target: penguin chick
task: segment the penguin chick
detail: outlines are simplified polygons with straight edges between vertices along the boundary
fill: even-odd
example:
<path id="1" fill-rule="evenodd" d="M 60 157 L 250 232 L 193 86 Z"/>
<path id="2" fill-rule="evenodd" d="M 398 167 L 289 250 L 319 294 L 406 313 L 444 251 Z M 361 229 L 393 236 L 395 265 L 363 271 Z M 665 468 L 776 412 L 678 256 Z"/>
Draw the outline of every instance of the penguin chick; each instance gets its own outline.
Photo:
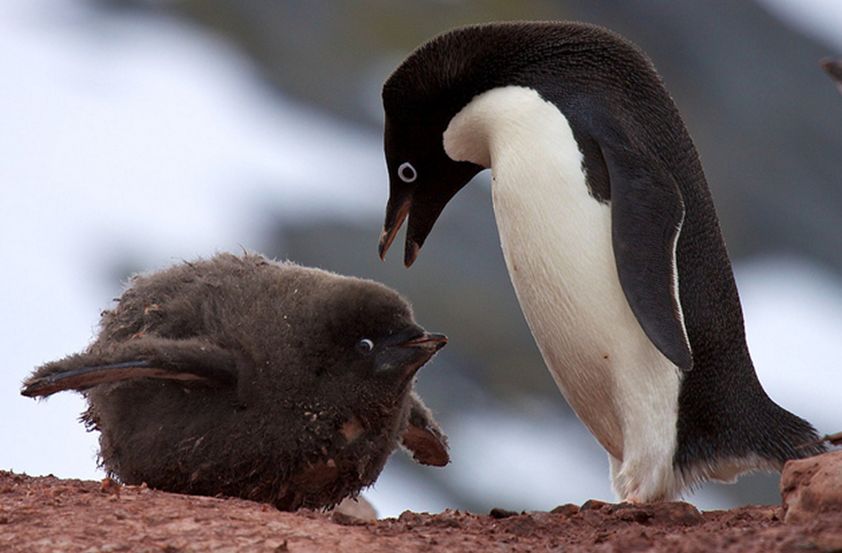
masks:
<path id="1" fill-rule="evenodd" d="M 622 500 L 634 502 L 668 499 L 707 479 L 733 481 L 739 474 L 754 470 L 779 470 L 786 460 L 821 452 L 823 446 L 798 447 L 818 439 L 811 425 L 772 402 L 758 381 L 746 344 L 741 307 L 731 267 L 699 157 L 678 111 L 651 62 L 637 47 L 608 30 L 585 24 L 562 22 L 511 22 L 458 28 L 434 38 L 409 55 L 383 85 L 384 143 L 391 188 L 379 248 L 382 259 L 406 219 L 405 264 L 411 266 L 445 205 L 478 172 L 489 167 L 494 211 L 506 265 L 524 315 L 553 378 L 575 412 L 608 453 L 614 490 Z"/>
<path id="2" fill-rule="evenodd" d="M 373 483 L 399 441 L 422 463 L 440 466 L 448 462 L 446 439 L 419 397 L 411 391 L 415 373 L 448 341 L 444 335 L 428 333 L 415 322 L 410 306 L 398 293 L 378 283 L 265 259 L 261 256 L 221 254 L 210 259 L 179 265 L 157 273 L 134 277 L 114 309 L 103 313 L 99 335 L 86 351 L 39 367 L 24 383 L 22 395 L 41 398 L 62 390 L 81 390 L 90 405 L 81 418 L 89 428 L 100 431 L 100 464 L 107 472 L 127 484 L 140 484 L 177 493 L 233 496 L 270 503 L 282 510 L 330 507 Z"/>

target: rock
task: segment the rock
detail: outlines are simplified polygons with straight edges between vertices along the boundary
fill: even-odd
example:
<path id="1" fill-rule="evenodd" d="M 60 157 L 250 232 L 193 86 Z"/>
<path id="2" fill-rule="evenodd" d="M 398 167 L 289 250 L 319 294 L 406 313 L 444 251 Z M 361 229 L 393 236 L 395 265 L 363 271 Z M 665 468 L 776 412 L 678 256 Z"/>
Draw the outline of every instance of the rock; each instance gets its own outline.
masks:
<path id="1" fill-rule="evenodd" d="M 691 504 L 684 502 L 656 502 L 658 503 L 640 504 L 621 503 L 611 506 L 610 512 L 615 513 L 618 519 L 626 521 L 649 525 L 654 524 L 668 526 L 690 526 L 701 524 L 704 520 L 703 515 Z"/>
<path id="2" fill-rule="evenodd" d="M 337 506 L 333 509 L 334 520 L 354 519 L 358 521 L 372 521 L 377 520 L 378 516 L 376 511 L 372 505 L 362 495 L 355 498 L 346 498 Z"/>
<path id="3" fill-rule="evenodd" d="M 772 506 L 748 506 L 728 511 L 712 511 L 701 514 L 686 503 L 626 504 L 590 504 L 590 509 L 567 517 L 574 507 L 563 507 L 560 513 L 530 512 L 499 518 L 449 510 L 435 514 L 404 512 L 400 517 L 366 522 L 346 514 L 304 510 L 293 513 L 279 511 L 270 505 L 233 498 L 217 498 L 173 494 L 136 486 L 122 486 L 119 494 L 101 491 L 101 483 L 16 475 L 0 470 L 0 550 L 4 553 L 97 553 L 131 551 L 207 551 L 235 553 L 316 553 L 338 551 L 353 553 L 392 553 L 396 551 L 434 551 L 444 553 L 465 553 L 475 551 L 580 551 L 670 553 L 680 552 L 810 553 L 842 551 L 842 512 L 818 514 L 803 523 L 784 523 Z"/>
<path id="4" fill-rule="evenodd" d="M 579 506 L 571 503 L 567 503 L 556 507 L 550 511 L 553 514 L 557 514 L 562 515 L 567 517 L 572 516 L 578 513 L 580 509 Z"/>
<path id="5" fill-rule="evenodd" d="M 697 508 L 687 502 L 666 502 L 651 504 L 649 508 L 652 514 L 651 523 L 667 525 L 692 526 L 704 522 L 704 518 Z"/>
<path id="6" fill-rule="evenodd" d="M 600 510 L 609 506 L 612 504 L 599 500 L 593 499 L 589 499 L 582 504 L 579 511 Z"/>
<path id="7" fill-rule="evenodd" d="M 507 517 L 515 516 L 519 514 L 518 512 L 504 509 L 495 507 L 490 510 L 489 515 L 491 518 L 498 519 L 509 518 Z"/>
<path id="8" fill-rule="evenodd" d="M 842 450 L 805 459 L 786 462 L 781 479 L 781 491 L 785 513 L 785 522 L 790 523 L 805 522 L 819 514 L 826 513 L 842 512 Z"/>

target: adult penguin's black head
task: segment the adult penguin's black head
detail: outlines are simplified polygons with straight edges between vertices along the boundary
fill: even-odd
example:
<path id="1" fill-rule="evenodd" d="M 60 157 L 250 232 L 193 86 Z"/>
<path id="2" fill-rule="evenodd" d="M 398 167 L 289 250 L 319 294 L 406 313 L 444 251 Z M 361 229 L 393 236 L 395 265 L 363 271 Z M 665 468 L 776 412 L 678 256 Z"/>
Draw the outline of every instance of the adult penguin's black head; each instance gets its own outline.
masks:
<path id="1" fill-rule="evenodd" d="M 508 66 L 519 64 L 520 52 L 513 57 L 497 47 L 511 39 L 510 34 L 518 26 L 508 25 L 482 25 L 461 28 L 439 35 L 417 49 L 394 71 L 382 88 L 385 117 L 384 143 L 390 183 L 390 193 L 384 226 L 379 245 L 380 257 L 384 256 L 404 221 L 408 217 L 405 254 L 405 265 L 411 265 L 445 205 L 463 187 L 484 167 L 470 162 L 453 160 L 444 152 L 443 135 L 452 117 L 477 94 L 501 84 L 511 72 Z"/>
<path id="2" fill-rule="evenodd" d="M 534 88 L 557 104 L 568 104 L 567 114 L 581 114 L 584 122 L 572 121 L 575 134 L 581 127 L 601 124 L 591 118 L 593 113 L 607 111 L 593 108 L 594 103 L 625 94 L 624 88 L 641 86 L 650 92 L 660 87 L 660 81 L 648 60 L 634 45 L 610 31 L 593 25 L 570 22 L 513 22 L 485 24 L 458 28 L 433 38 L 410 54 L 386 81 L 382 90 L 385 115 L 385 150 L 391 190 L 378 250 L 382 259 L 407 217 L 405 265 L 412 265 L 445 204 L 484 167 L 475 163 L 450 159 L 444 149 L 443 136 L 452 118 L 477 95 L 497 87 L 515 85 Z M 619 100 L 635 102 L 632 94 Z"/>
<path id="3" fill-rule="evenodd" d="M 384 225 L 379 244 L 379 255 L 383 259 L 404 221 L 408 218 L 405 254 L 405 265 L 410 266 L 416 258 L 419 250 L 447 202 L 483 168 L 471 162 L 455 161 L 447 157 L 442 144 L 442 136 L 451 118 L 465 102 L 458 102 L 449 93 L 448 80 L 434 68 L 441 65 L 431 58 L 447 53 L 445 48 L 422 47 L 399 67 L 384 85 L 383 98 L 386 113 L 385 118 L 384 144 L 390 183 L 390 193 Z"/>

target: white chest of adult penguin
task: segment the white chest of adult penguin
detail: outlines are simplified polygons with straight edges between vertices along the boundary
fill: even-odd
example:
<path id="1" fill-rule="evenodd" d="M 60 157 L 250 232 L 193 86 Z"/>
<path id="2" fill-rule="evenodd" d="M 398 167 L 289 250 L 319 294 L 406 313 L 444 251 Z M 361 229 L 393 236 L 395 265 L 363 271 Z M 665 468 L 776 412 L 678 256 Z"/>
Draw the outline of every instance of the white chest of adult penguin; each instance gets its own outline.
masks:
<path id="1" fill-rule="evenodd" d="M 384 83 L 385 149 L 390 179 L 390 194 L 380 248 L 382 258 L 407 216 L 405 263 L 411 265 L 445 205 L 479 170 L 491 168 L 494 211 L 507 268 L 526 319 L 551 374 L 575 412 L 609 454 L 612 483 L 621 500 L 641 502 L 669 499 L 707 479 L 733 481 L 739 474 L 754 470 L 779 470 L 786 460 L 821 452 L 821 445 L 801 447 L 817 439 L 812 425 L 774 404 L 758 382 L 746 344 L 741 308 L 729 260 L 697 152 L 674 103 L 648 57 L 624 38 L 594 25 L 560 22 L 522 22 L 471 26 L 450 31 L 417 48 Z"/>

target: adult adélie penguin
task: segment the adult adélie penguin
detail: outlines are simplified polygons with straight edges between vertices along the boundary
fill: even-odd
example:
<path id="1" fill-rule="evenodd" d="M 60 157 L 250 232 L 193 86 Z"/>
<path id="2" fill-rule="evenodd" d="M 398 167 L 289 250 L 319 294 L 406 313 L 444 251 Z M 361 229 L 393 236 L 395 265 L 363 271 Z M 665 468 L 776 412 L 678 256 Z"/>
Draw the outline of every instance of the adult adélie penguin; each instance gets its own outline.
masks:
<path id="1" fill-rule="evenodd" d="M 513 22 L 464 27 L 439 35 L 415 50 L 384 83 L 385 149 L 390 180 L 390 195 L 379 249 L 382 258 L 407 218 L 405 264 L 411 265 L 447 202 L 481 169 L 491 168 L 494 211 L 506 265 L 526 319 L 551 374 L 575 412 L 609 454 L 612 483 L 620 499 L 639 503 L 673 498 L 707 479 L 733 481 L 741 472 L 779 469 L 786 460 L 821 452 L 813 426 L 772 402 L 758 382 L 746 343 L 741 308 L 729 260 L 699 157 L 678 111 L 650 60 L 634 45 L 610 31 L 587 24 L 560 22 Z"/>

